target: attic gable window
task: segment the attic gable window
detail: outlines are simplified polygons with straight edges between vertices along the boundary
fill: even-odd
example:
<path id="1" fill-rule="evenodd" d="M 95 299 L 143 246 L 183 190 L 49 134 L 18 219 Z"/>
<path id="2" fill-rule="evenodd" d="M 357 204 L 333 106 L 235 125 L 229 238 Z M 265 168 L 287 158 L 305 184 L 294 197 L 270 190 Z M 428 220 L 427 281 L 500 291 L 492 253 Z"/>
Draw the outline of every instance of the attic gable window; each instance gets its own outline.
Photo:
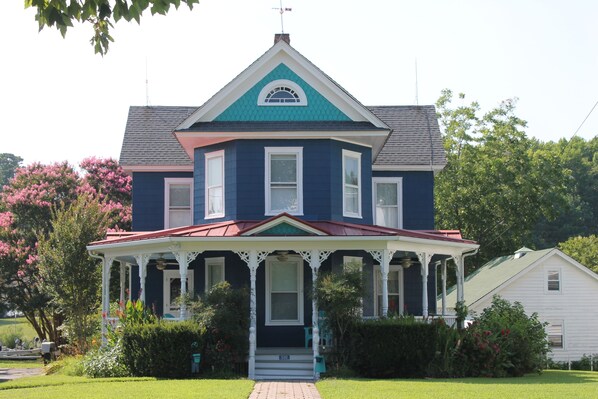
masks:
<path id="1" fill-rule="evenodd" d="M 304 92 L 299 85 L 289 80 L 282 79 L 280 80 L 276 80 L 269 83 L 261 90 L 258 96 L 258 106 L 307 106 L 307 98 Z"/>

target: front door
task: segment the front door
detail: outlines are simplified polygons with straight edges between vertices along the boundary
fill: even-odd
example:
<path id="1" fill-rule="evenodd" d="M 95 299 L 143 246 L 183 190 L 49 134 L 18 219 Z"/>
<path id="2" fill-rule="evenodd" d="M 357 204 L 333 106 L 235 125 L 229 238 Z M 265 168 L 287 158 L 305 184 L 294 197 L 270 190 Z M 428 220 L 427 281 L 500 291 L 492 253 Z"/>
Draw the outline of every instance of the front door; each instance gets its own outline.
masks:
<path id="1" fill-rule="evenodd" d="M 303 326 L 304 322 L 303 318 L 304 314 L 303 309 L 304 302 L 303 279 L 303 261 L 301 257 L 289 255 L 283 258 L 273 256 L 266 259 L 266 309 L 265 326 Z"/>
<path id="2" fill-rule="evenodd" d="M 179 298 L 181 294 L 181 280 L 179 270 L 163 270 L 163 317 L 173 317 L 178 318 L 180 315 L 180 307 Z M 193 293 L 193 270 L 188 270 L 187 287 L 187 293 Z"/>

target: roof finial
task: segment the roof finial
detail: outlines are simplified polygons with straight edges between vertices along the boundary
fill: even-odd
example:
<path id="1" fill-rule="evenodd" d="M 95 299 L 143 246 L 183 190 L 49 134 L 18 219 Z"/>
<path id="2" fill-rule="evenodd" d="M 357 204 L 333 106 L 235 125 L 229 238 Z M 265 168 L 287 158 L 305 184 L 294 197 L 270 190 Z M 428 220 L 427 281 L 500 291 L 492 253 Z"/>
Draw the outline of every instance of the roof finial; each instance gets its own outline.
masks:
<path id="1" fill-rule="evenodd" d="M 292 11 L 292 8 L 284 7 L 283 8 L 282 0 L 280 0 L 280 5 L 279 7 L 275 7 L 272 9 L 278 10 L 280 14 L 281 24 L 281 33 L 284 34 L 284 30 L 283 17 L 284 12 L 288 11 Z"/>

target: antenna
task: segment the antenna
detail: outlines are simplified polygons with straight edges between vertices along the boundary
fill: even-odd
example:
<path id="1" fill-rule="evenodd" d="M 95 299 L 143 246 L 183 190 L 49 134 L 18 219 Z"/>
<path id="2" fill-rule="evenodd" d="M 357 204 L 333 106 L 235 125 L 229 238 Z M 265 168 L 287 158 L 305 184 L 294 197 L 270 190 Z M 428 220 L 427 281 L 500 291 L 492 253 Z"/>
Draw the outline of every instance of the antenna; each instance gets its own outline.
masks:
<path id="1" fill-rule="evenodd" d="M 280 14 L 281 26 L 281 33 L 284 34 L 284 30 L 283 17 L 284 12 L 289 11 L 289 12 L 293 10 L 291 9 L 293 8 L 283 7 L 282 0 L 280 0 L 279 7 L 273 7 L 272 9 L 278 10 Z"/>
<path id="2" fill-rule="evenodd" d="M 146 91 L 146 106 L 149 107 L 149 89 L 148 70 L 148 60 L 146 55 L 145 62 L 145 73 L 146 77 L 145 81 Z"/>
<path id="3" fill-rule="evenodd" d="M 416 105 L 419 105 L 418 98 L 418 71 L 417 58 L 415 58 L 415 101 Z"/>

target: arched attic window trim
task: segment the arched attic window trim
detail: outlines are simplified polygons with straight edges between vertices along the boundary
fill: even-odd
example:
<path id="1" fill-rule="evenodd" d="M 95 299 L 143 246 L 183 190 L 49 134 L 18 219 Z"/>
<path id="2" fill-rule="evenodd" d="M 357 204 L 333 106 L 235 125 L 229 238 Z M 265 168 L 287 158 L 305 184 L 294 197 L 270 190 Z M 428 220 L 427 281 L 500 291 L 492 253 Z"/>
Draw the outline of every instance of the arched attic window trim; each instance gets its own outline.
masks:
<path id="1" fill-rule="evenodd" d="M 260 92 L 258 98 L 258 106 L 307 106 L 307 98 L 302 88 L 292 81 L 284 79 L 279 79 L 271 82 L 264 86 Z"/>

